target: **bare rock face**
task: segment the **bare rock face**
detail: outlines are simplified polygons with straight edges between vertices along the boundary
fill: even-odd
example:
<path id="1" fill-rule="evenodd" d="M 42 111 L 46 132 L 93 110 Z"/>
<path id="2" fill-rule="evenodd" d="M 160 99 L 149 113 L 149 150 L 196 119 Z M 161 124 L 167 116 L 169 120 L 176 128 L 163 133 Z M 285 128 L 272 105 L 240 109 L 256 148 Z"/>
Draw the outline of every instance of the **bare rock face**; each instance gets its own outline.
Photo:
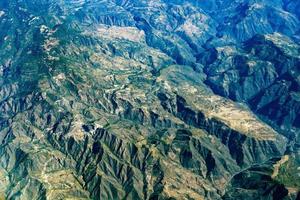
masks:
<path id="1" fill-rule="evenodd" d="M 0 1 L 0 199 L 152 199 L 297 199 L 299 188 L 299 125 L 300 121 L 299 84 L 300 49 L 297 41 L 299 26 L 297 3 L 285 1 L 265 1 L 261 4 L 251 1 L 207 1 L 199 2 L 179 0 L 165 1 L 106 0 L 102 1 L 69 0 L 65 1 L 44 0 L 34 1 Z"/>

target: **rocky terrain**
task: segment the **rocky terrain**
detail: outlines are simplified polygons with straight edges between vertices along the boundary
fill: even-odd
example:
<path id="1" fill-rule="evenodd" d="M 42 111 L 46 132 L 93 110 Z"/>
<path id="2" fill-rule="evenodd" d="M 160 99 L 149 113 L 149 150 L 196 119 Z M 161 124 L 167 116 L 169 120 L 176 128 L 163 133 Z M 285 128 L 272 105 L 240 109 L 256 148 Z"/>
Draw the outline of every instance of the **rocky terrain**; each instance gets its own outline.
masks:
<path id="1" fill-rule="evenodd" d="M 227 199 L 277 199 L 292 200 L 300 198 L 300 34 L 300 11 L 298 1 L 280 0 L 253 1 L 249 0 L 217 0 L 203 1 L 181 0 L 5 0 L 0 3 L 0 199 L 35 199 L 39 200 L 76 199 Z"/>

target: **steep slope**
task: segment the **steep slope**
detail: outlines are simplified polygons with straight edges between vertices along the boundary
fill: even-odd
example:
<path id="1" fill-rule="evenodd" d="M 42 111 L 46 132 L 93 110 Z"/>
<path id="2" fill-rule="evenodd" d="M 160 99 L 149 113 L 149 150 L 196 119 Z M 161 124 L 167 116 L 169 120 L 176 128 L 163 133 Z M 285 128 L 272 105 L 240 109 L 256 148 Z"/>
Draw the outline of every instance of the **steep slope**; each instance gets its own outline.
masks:
<path id="1" fill-rule="evenodd" d="M 299 199 L 299 194 L 298 192 L 299 188 L 300 178 L 297 174 L 299 173 L 299 168 L 297 169 L 298 164 L 299 166 L 299 155 L 294 154 L 289 156 L 287 154 L 280 159 L 274 159 L 267 162 L 262 165 L 257 165 L 250 168 L 234 176 L 229 185 L 228 189 L 226 193 L 223 197 L 223 199 L 253 199 L 251 198 L 260 199 Z"/>
<path id="2" fill-rule="evenodd" d="M 205 71 L 208 76 L 207 83 L 212 87 L 215 92 L 228 97 L 234 100 L 249 102 L 250 106 L 257 112 L 266 116 L 284 129 L 299 128 L 299 105 L 298 96 L 300 83 L 298 79 L 300 62 L 299 57 L 300 47 L 287 38 L 279 34 L 273 35 L 257 35 L 250 40 L 246 41 L 241 49 L 231 46 L 219 47 L 216 49 L 218 56 L 212 64 L 208 65 L 206 60 L 204 64 L 207 66 Z"/>

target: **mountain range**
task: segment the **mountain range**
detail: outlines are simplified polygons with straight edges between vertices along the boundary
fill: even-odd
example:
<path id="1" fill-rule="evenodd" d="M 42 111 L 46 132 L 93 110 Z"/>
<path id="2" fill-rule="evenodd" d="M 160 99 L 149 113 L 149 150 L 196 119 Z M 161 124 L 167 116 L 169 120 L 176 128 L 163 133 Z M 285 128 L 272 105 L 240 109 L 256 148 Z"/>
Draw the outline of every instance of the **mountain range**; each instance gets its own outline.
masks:
<path id="1" fill-rule="evenodd" d="M 296 0 L 91 0 L 0 0 L 0 199 L 25 200 L 103 199 L 194 200 L 249 200 L 300 200 L 300 1 Z"/>

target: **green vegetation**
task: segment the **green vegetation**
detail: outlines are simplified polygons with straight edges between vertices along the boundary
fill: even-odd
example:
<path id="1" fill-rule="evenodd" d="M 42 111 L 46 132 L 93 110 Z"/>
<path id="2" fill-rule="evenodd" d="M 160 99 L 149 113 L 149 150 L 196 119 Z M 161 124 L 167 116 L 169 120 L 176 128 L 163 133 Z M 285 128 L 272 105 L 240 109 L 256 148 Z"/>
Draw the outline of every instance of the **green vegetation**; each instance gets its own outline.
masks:
<path id="1" fill-rule="evenodd" d="M 290 156 L 289 160 L 282 165 L 280 166 L 278 174 L 275 178 L 275 180 L 283 184 L 288 188 L 293 188 L 300 191 L 300 162 L 294 157 Z"/>

